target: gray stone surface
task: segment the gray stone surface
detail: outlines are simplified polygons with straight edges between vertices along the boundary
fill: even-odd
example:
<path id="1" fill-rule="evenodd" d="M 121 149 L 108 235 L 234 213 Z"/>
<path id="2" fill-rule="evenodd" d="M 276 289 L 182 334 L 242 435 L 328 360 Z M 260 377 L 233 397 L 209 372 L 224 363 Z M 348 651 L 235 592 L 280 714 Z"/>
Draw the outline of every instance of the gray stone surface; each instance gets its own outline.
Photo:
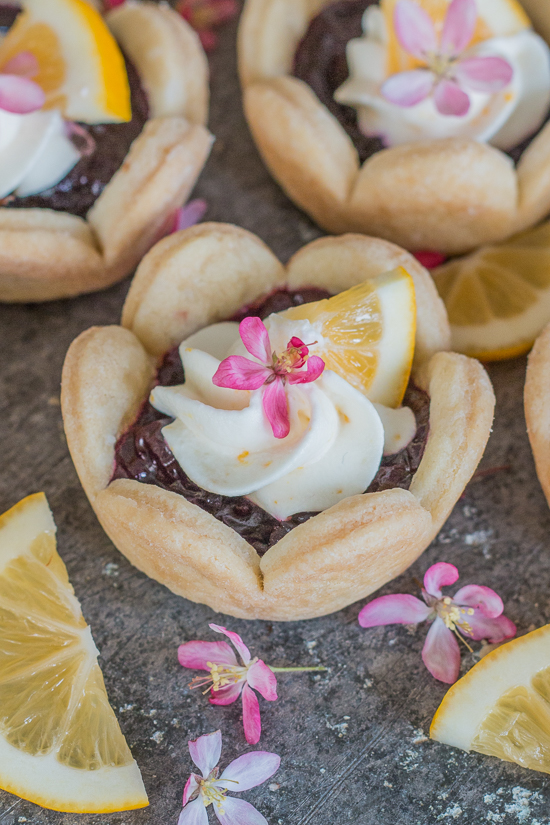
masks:
<path id="1" fill-rule="evenodd" d="M 131 567 L 104 535 L 77 480 L 65 443 L 59 405 L 59 381 L 64 354 L 73 337 L 92 324 L 117 323 L 128 286 L 127 281 L 104 293 L 42 306 L 0 306 L 0 456 L 0 511 L 32 492 L 45 490 L 59 527 L 59 549 L 98 646 L 110 699 L 142 771 L 151 806 L 143 811 L 98 816 L 55 814 L 0 791 L 0 825 L 177 825 L 184 783 L 191 769 L 187 740 L 219 728 L 223 731 L 225 763 L 246 750 L 238 704 L 225 708 L 211 708 L 204 696 L 187 688 L 188 676 L 177 663 L 177 644 L 196 638 L 213 638 L 207 623 L 216 620 L 243 634 L 254 654 L 275 665 L 322 663 L 331 669 L 324 675 L 280 675 L 278 702 L 261 702 L 264 731 L 260 747 L 281 754 L 281 769 L 270 783 L 246 794 L 272 825 L 385 825 L 390 823 L 549 824 L 549 778 L 490 758 L 455 751 L 426 739 L 430 721 L 446 690 L 425 671 L 420 656 L 426 628 L 410 633 L 404 628 L 362 630 L 357 623 L 358 604 L 324 619 L 291 624 L 237 621 L 178 598 Z M 492 585 L 503 597 L 507 613 L 523 632 L 550 619 L 548 534 L 550 513 L 537 482 L 525 430 L 522 401 L 525 361 L 519 360 L 491 367 L 498 401 L 496 423 L 480 474 L 471 483 L 436 541 L 408 573 L 384 588 L 383 593 L 417 591 L 415 581 L 433 561 L 450 560 L 460 568 L 461 581 Z M 212 61 L 212 129 L 219 139 L 195 192 L 209 201 L 209 219 L 235 222 L 258 233 L 283 260 L 320 232 L 287 199 L 267 174 L 250 139 L 240 108 L 234 56 L 235 27 L 229 26 Z M 470 654 L 462 661 L 465 670 L 475 662 Z"/>

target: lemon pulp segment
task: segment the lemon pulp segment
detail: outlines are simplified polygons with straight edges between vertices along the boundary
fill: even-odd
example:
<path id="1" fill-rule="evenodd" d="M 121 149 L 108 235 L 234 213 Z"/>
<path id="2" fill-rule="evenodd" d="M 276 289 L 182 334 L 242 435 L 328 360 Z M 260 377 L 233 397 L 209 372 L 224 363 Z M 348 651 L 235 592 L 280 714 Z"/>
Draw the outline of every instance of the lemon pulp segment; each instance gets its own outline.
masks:
<path id="1" fill-rule="evenodd" d="M 365 281 L 333 297 L 286 310 L 280 315 L 296 320 L 308 320 L 318 334 L 321 344 L 311 348 L 311 352 L 322 357 L 327 369 L 333 370 L 373 401 L 393 407 L 400 405 L 408 383 L 414 354 L 416 326 L 416 305 L 413 278 L 400 267 Z"/>
<path id="2" fill-rule="evenodd" d="M 0 518 L 0 787 L 46 807 L 64 811 L 87 812 L 104 812 L 144 806 L 147 801 L 140 774 L 109 704 L 97 658 L 98 653 L 69 581 L 66 569 L 56 550 L 55 527 L 45 497 L 40 494 L 28 498 Z"/>

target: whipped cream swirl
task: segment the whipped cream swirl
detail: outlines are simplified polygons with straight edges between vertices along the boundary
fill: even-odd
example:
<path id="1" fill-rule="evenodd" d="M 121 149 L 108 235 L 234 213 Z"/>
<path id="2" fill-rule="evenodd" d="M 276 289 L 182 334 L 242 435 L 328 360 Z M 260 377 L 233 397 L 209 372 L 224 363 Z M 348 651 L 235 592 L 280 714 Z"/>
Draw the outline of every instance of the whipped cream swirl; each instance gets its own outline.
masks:
<path id="1" fill-rule="evenodd" d="M 359 127 L 368 136 L 379 136 L 389 146 L 426 139 L 462 137 L 489 143 L 504 150 L 512 148 L 534 133 L 542 125 L 550 104 L 550 49 L 544 40 L 527 27 L 509 36 L 492 37 L 476 44 L 463 53 L 467 59 L 492 57 L 503 58 L 513 69 L 512 81 L 504 88 L 493 93 L 468 89 L 470 104 L 467 113 L 459 115 L 440 113 L 431 95 L 413 105 L 398 105 L 385 97 L 381 89 L 391 76 L 392 34 L 388 30 L 387 18 L 380 7 L 370 6 L 363 16 L 364 36 L 348 42 L 347 53 L 350 77 L 335 93 L 335 99 L 340 103 L 356 107 Z"/>
<path id="2" fill-rule="evenodd" d="M 208 327 L 180 344 L 180 355 L 185 372 L 185 383 L 177 387 L 155 387 L 149 399 L 155 408 L 176 419 L 161 431 L 177 461 L 192 481 L 208 491 L 229 496 L 246 496 L 277 518 L 284 519 L 297 512 L 325 510 L 345 498 L 365 491 L 377 472 L 383 453 L 401 450 L 415 434 L 416 426 L 413 413 L 410 409 L 390 410 L 375 405 L 339 375 L 326 369 L 313 383 L 288 385 L 287 393 L 290 428 L 286 438 L 276 438 L 262 404 L 262 390 L 239 390 L 216 386 L 212 380 L 222 360 L 228 355 L 246 354 L 236 323 L 225 322 Z M 318 338 L 308 321 L 291 321 L 273 314 L 265 322 L 273 348 L 282 353 L 293 335 L 310 342 Z"/>

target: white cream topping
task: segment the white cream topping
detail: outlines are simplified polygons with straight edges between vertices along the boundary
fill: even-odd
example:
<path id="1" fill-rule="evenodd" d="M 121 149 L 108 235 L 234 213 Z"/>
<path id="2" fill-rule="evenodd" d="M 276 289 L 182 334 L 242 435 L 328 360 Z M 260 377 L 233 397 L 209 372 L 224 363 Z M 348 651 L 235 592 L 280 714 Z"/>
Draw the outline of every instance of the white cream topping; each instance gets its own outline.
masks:
<path id="1" fill-rule="evenodd" d="M 156 387 L 149 398 L 155 408 L 176 419 L 161 431 L 178 463 L 194 482 L 208 491 L 229 496 L 244 495 L 281 520 L 297 512 L 323 510 L 352 495 L 363 493 L 375 476 L 384 452 L 402 449 L 414 435 L 416 427 L 412 410 L 391 410 L 375 405 L 336 373 L 326 370 L 319 379 L 309 384 L 287 385 L 291 433 L 284 439 L 275 438 L 262 406 L 262 389 L 251 392 L 216 387 L 211 380 L 221 360 L 229 354 L 241 354 L 249 357 L 238 335 L 238 324 L 226 322 L 203 329 L 180 345 L 180 354 L 185 373 L 185 383 L 177 387 Z M 282 352 L 294 334 L 307 343 L 314 343 L 313 330 L 308 321 L 295 322 L 273 315 L 265 321 L 274 351 Z M 386 438 L 381 418 L 387 422 Z"/>
<path id="2" fill-rule="evenodd" d="M 39 193 L 55 185 L 67 175 L 80 158 L 80 154 L 65 133 L 64 123 L 59 111 L 39 111 L 22 115 L 0 110 L 0 199 L 14 192 L 18 196 L 26 196 Z"/>
<path id="3" fill-rule="evenodd" d="M 514 35 L 491 38 L 469 50 L 467 56 L 500 56 L 509 62 L 514 72 L 512 82 L 503 91 L 493 94 L 468 91 L 471 102 L 469 113 L 460 117 L 439 114 L 431 96 L 414 106 L 407 108 L 391 103 L 382 96 L 380 88 L 388 76 L 388 38 L 385 20 L 380 7 L 372 6 L 365 13 L 363 20 L 364 36 L 348 42 L 347 53 L 350 77 L 335 93 L 335 100 L 357 108 L 359 127 L 367 136 L 380 136 L 388 146 L 426 139 L 464 137 L 490 143 L 501 149 L 510 149 L 535 132 L 543 122 L 550 105 L 550 49 L 544 40 L 531 30 L 526 29 Z"/>

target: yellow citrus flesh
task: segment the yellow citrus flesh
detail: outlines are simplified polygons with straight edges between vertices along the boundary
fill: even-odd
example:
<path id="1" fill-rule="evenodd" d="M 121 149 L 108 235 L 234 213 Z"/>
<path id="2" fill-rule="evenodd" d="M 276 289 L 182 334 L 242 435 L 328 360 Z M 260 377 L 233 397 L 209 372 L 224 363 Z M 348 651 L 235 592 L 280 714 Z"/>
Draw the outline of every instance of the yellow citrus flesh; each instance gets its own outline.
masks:
<path id="1" fill-rule="evenodd" d="M 550 624 L 540 629 L 505 644 L 486 656 L 448 691 L 432 722 L 430 735 L 433 739 L 467 750 L 472 750 L 515 763 L 530 769 L 550 773 Z"/>
<path id="2" fill-rule="evenodd" d="M 139 770 L 133 759 L 108 700 L 101 672 L 97 663 L 97 651 L 69 581 L 66 569 L 56 550 L 55 527 L 45 496 L 38 494 L 26 498 L 0 518 L 0 787 L 44 807 L 66 812 L 101 813 L 145 807 L 148 803 Z"/>
<path id="3" fill-rule="evenodd" d="M 372 401 L 396 408 L 401 402 L 408 383 L 414 354 L 416 323 L 416 305 L 413 279 L 402 267 L 397 269 L 368 280 L 331 298 L 287 310 L 280 315 L 296 320 L 308 320 L 319 337 L 319 344 L 311 348 L 311 353 L 322 357 L 328 369 L 333 370 L 362 392 Z"/>
<path id="4" fill-rule="evenodd" d="M 477 0 L 477 7 L 478 17 L 475 31 L 471 46 L 493 37 L 510 36 L 530 27 L 531 23 L 523 8 L 517 0 Z M 404 50 L 400 45 L 395 34 L 393 24 L 394 9 L 398 0 L 381 0 L 380 6 L 383 10 L 389 36 L 389 61 L 388 70 L 390 74 L 418 67 L 422 63 Z M 436 31 L 441 32 L 450 0 L 414 0 L 420 6 L 426 10 L 435 23 Z"/>
<path id="5" fill-rule="evenodd" d="M 550 318 L 550 221 L 512 238 L 498 246 L 486 247 L 468 256 L 451 261 L 434 270 L 433 275 L 438 290 L 446 305 L 452 330 L 453 350 L 484 360 L 500 360 L 522 354 L 530 349 L 534 341 Z"/>
<path id="6" fill-rule="evenodd" d="M 12 57 L 23 51 L 32 52 L 38 61 L 39 71 L 35 78 L 46 94 L 46 108 L 59 108 L 67 119 L 89 123 L 125 122 L 131 120 L 130 89 L 122 53 L 99 12 L 84 0 L 23 0 L 24 9 L 0 45 L 0 70 Z"/>

